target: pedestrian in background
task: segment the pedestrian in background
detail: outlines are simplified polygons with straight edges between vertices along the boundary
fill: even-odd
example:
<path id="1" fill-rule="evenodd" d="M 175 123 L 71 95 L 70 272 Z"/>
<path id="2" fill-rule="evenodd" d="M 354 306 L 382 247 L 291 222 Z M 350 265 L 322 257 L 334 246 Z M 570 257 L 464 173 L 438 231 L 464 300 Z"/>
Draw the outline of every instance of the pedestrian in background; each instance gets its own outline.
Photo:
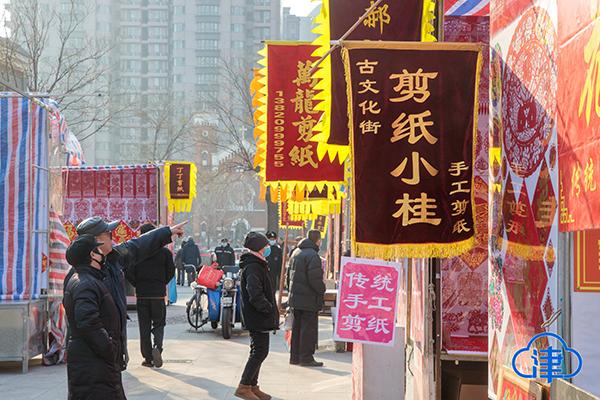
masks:
<path id="1" fill-rule="evenodd" d="M 283 252 L 277 241 L 277 233 L 273 231 L 269 231 L 266 235 L 269 240 L 270 249 L 270 253 L 267 258 L 268 264 L 273 280 L 274 286 L 273 285 L 274 294 L 279 288 L 280 279 L 282 268 L 282 256 Z"/>
<path id="2" fill-rule="evenodd" d="M 221 246 L 216 247 L 214 251 L 217 257 L 217 262 L 221 267 L 226 266 L 234 266 L 236 263 L 235 256 L 235 252 L 229 243 L 228 239 L 224 238 L 221 242 Z"/>
<path id="3" fill-rule="evenodd" d="M 181 244 L 181 246 L 177 252 L 176 253 L 175 261 L 176 271 L 176 281 L 177 285 L 185 286 L 185 271 L 183 261 L 183 248 L 186 242 L 185 238 Z"/>
<path id="4" fill-rule="evenodd" d="M 322 367 L 324 363 L 314 360 L 314 354 L 318 341 L 318 312 L 322 309 L 324 302 L 324 296 L 326 289 L 323 277 L 322 261 L 318 253 L 321 242 L 321 233 L 317 230 L 310 230 L 306 239 L 302 240 L 292 255 L 290 262 L 290 286 L 289 305 L 293 312 L 293 325 L 292 332 L 290 364 L 311 367 Z"/>
<path id="5" fill-rule="evenodd" d="M 255 232 L 249 232 L 245 239 L 244 247 L 248 249 L 248 253 L 243 254 L 240 259 L 241 279 L 242 310 L 246 329 L 250 331 L 251 342 L 250 347 L 250 355 L 245 367 L 240 383 L 234 396 L 247 400 L 270 400 L 271 396 L 261 391 L 258 383 L 260 371 L 262 364 L 269 354 L 270 331 L 279 330 L 279 313 L 275 300 L 272 277 L 269 270 L 267 261 L 270 251 L 269 242 L 265 235 Z"/>
<path id="6" fill-rule="evenodd" d="M 189 287 L 194 280 L 195 282 L 195 273 L 197 268 L 201 263 L 200 252 L 192 237 L 190 235 L 182 247 L 182 259 L 185 270 L 187 273 L 188 283 Z M 193 269 L 190 267 L 187 266 L 193 266 Z"/>
<path id="7" fill-rule="evenodd" d="M 136 289 L 138 324 L 139 324 L 141 353 L 144 359 L 142 366 L 162 368 L 163 362 L 162 358 L 164 331 L 166 323 L 166 307 L 165 303 L 166 287 L 175 274 L 175 267 L 171 251 L 164 247 L 140 263 L 132 266 L 127 271 L 126 276 L 128 280 Z M 139 233 L 144 234 L 157 228 L 150 223 L 142 225 Z M 152 342 L 152 335 L 154 339 L 154 346 Z"/>
<path id="8" fill-rule="evenodd" d="M 93 399 L 107 399 L 120 400 L 126 398 L 123 387 L 121 374 L 122 366 L 122 351 L 123 345 L 121 331 L 122 320 L 114 298 L 106 284 L 108 273 L 103 268 L 106 258 L 100 249 L 103 243 L 97 241 L 93 235 L 81 235 L 71 243 L 66 252 L 66 259 L 73 268 L 72 273 L 65 285 L 63 301 L 69 326 L 67 375 L 68 379 L 68 400 Z"/>

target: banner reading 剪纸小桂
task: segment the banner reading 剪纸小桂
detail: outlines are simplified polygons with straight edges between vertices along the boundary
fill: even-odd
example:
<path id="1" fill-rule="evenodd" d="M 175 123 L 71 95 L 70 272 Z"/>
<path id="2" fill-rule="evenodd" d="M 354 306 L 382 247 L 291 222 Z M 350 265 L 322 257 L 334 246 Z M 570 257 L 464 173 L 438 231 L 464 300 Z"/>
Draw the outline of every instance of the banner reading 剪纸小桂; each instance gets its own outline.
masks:
<path id="1" fill-rule="evenodd" d="M 481 58 L 481 48 L 478 44 L 458 43 L 346 42 L 343 49 L 350 104 L 353 188 L 352 202 L 353 228 L 353 248 L 356 256 L 389 259 L 404 257 L 454 257 L 473 248 L 475 231 L 474 220 L 473 162 L 474 144 L 477 122 L 477 89 Z"/>

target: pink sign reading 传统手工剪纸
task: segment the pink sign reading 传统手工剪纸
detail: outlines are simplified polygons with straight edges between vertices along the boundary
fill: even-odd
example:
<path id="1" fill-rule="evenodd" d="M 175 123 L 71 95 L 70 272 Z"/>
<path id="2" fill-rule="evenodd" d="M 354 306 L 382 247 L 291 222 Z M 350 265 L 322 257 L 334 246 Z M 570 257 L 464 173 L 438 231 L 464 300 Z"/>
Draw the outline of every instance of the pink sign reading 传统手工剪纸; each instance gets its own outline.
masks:
<path id="1" fill-rule="evenodd" d="M 395 322 L 399 276 L 399 267 L 398 263 L 343 257 L 341 270 L 334 338 L 339 341 L 368 343 L 372 344 L 393 345 L 394 341 Z"/>

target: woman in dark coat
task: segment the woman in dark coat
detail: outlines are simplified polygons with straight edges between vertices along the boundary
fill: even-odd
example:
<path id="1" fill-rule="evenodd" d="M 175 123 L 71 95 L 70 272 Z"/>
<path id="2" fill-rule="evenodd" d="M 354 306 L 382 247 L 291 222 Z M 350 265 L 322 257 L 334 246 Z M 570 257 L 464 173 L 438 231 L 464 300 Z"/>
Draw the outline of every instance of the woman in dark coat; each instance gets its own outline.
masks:
<path id="1" fill-rule="evenodd" d="M 236 396 L 245 400 L 270 400 L 271 396 L 261 391 L 258 385 L 258 381 L 260 369 L 269 352 L 269 332 L 279 329 L 279 312 L 276 304 L 274 292 L 274 284 L 266 259 L 269 255 L 270 250 L 268 239 L 262 233 L 250 232 L 246 237 L 244 245 L 249 251 L 241 256 L 240 262 L 241 272 L 241 281 L 242 311 L 246 328 L 250 331 L 251 343 L 250 356 L 245 367 L 240 384 L 235 393 Z"/>
<path id="2" fill-rule="evenodd" d="M 100 245 L 92 235 L 80 235 L 69 247 L 66 254 L 67 261 L 74 267 L 75 272 L 65 284 L 63 301 L 70 329 L 70 336 L 68 346 L 68 365 L 67 365 L 69 400 L 122 400 L 126 399 L 122 383 L 119 361 L 122 347 L 121 338 L 121 321 L 117 307 L 109 291 L 103 282 L 108 277 L 102 269 L 105 258 L 98 249 Z"/>

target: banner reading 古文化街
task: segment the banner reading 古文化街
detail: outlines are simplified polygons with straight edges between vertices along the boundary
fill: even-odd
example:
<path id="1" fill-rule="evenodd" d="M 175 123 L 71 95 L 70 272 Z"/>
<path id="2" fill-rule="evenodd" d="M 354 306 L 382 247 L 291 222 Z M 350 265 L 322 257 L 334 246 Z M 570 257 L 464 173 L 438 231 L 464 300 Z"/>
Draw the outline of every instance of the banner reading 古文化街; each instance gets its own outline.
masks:
<path id="1" fill-rule="evenodd" d="M 324 59 L 314 76 L 319 82 L 317 86 L 320 90 L 317 98 L 320 102 L 316 109 L 323 111 L 323 117 L 315 127 L 315 135 L 312 140 L 318 143 L 318 155 L 321 160 L 328 154 L 330 160 L 337 158 L 341 164 L 345 161 L 349 153 L 348 123 L 346 90 L 341 52 L 339 48 L 333 51 L 330 56 Z M 434 0 L 414 0 L 396 1 L 384 0 L 371 11 L 345 40 L 418 41 L 435 41 L 433 24 L 435 5 Z M 313 55 L 320 57 L 328 52 L 332 41 L 340 39 L 367 10 L 375 3 L 371 0 L 354 0 L 351 7 L 346 0 L 323 0 L 320 13 L 315 20 L 317 27 L 315 31 L 319 36 L 314 42 L 318 47 Z"/>
<path id="2" fill-rule="evenodd" d="M 258 100 L 262 114 L 259 118 L 259 123 L 255 163 L 260 169 L 259 174 L 264 185 L 274 190 L 279 190 L 281 200 L 285 201 L 294 193 L 302 193 L 306 190 L 321 189 L 326 185 L 339 189 L 344 180 L 344 170 L 342 165 L 325 160 L 319 161 L 317 157 L 316 143 L 312 142 L 313 128 L 320 117 L 321 113 L 315 109 L 317 89 L 315 88 L 316 80 L 309 75 L 315 58 L 311 55 L 316 46 L 302 42 L 268 42 L 261 54 L 265 58 L 259 62 L 266 67 L 259 72 L 263 78 L 258 81 L 263 84 L 258 89 L 260 93 Z"/>
<path id="3" fill-rule="evenodd" d="M 473 247 L 475 234 L 473 161 L 478 109 L 478 80 L 481 64 L 481 45 L 462 43 L 344 42 L 343 55 L 348 85 L 353 189 L 352 199 L 353 249 L 356 256 L 389 259 L 404 257 L 452 257 L 462 254 Z"/>

